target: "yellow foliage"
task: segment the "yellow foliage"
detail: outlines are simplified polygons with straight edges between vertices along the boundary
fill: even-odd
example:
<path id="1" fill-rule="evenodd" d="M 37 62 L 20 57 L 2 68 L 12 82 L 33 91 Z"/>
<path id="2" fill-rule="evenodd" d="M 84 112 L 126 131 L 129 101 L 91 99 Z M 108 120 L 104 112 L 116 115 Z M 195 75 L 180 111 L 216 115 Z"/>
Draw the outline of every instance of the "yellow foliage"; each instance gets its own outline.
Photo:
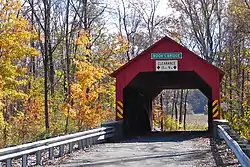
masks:
<path id="1" fill-rule="evenodd" d="M 113 114 L 115 102 L 115 91 L 114 80 L 109 77 L 110 72 L 119 66 L 117 60 L 116 56 L 126 51 L 127 47 L 126 41 L 120 36 L 114 35 L 107 39 L 102 39 L 107 42 L 100 42 L 92 51 L 89 47 L 91 44 L 91 35 L 82 30 L 78 39 L 77 38 L 78 50 L 78 54 L 74 62 L 76 66 L 77 71 L 75 73 L 76 82 L 71 85 L 71 95 L 70 99 L 61 106 L 61 108 L 66 117 L 70 117 L 74 121 L 77 126 L 79 130 L 95 127 L 105 120 L 110 119 Z M 72 100 L 72 103 L 67 102 Z"/>
<path id="2" fill-rule="evenodd" d="M 24 78 L 26 72 L 25 68 L 21 66 L 17 66 L 18 62 L 25 58 L 27 56 L 37 56 L 38 52 L 33 48 L 29 46 L 30 41 L 36 37 L 32 31 L 32 29 L 27 20 L 25 20 L 19 12 L 18 16 L 17 13 L 20 9 L 21 5 L 20 1 L 16 0 L 11 1 L 5 0 L 0 0 L 0 49 L 1 47 L 0 54 L 1 54 L 0 61 L 0 76 L 1 80 L 0 85 L 0 99 L 7 98 L 11 100 L 16 99 L 22 99 L 27 97 L 24 92 L 18 91 L 18 87 L 22 86 L 27 84 Z M 2 104 L 0 101 L 0 107 Z"/>
<path id="3" fill-rule="evenodd" d="M 3 113 L 0 112 L 0 127 L 3 127 L 4 123 Z"/>
<path id="4" fill-rule="evenodd" d="M 23 66 L 23 62 L 27 56 L 37 56 L 39 55 L 35 48 L 30 47 L 30 42 L 36 38 L 36 36 L 28 22 L 22 15 L 20 11 L 21 7 L 21 2 L 18 0 L 0 0 L 0 61 L 0 122 L 1 126 L 0 133 L 3 133 L 3 127 L 5 135 L 1 134 L 0 142 L 6 144 L 11 137 L 11 141 L 15 143 L 19 143 L 21 138 L 24 140 L 26 135 L 26 130 L 34 125 L 30 122 L 35 122 L 40 119 L 34 119 L 31 115 L 37 114 L 41 109 L 41 101 L 38 102 L 36 98 L 30 97 L 30 95 L 25 92 L 23 88 L 27 86 L 28 82 L 27 81 L 27 68 Z M 19 106 L 19 108 L 24 107 L 24 111 L 19 111 L 17 107 L 12 107 L 12 114 L 8 109 L 9 106 Z M 28 105 L 33 106 L 33 108 L 27 109 Z M 34 133 L 29 134 L 32 138 Z M 6 136 L 5 140 L 1 137 Z M 34 127 L 33 130 L 38 131 Z M 20 137 L 21 133 L 24 136 Z"/>
<path id="5" fill-rule="evenodd" d="M 11 138 L 11 144 L 18 144 L 28 140 L 29 141 L 35 140 L 38 134 L 42 132 L 44 130 L 43 128 L 44 118 L 43 107 L 44 109 L 43 97 L 42 93 L 43 91 L 42 87 L 41 87 L 39 79 L 35 80 L 31 78 L 29 82 L 30 82 L 31 86 L 28 90 L 26 96 L 27 96 L 25 101 L 24 102 L 22 111 L 17 111 L 16 114 L 12 115 L 10 119 L 8 121 L 11 126 L 9 130 L 9 135 Z"/>
<path id="6" fill-rule="evenodd" d="M 103 39 L 104 42 L 100 43 L 98 47 L 97 49 L 96 47 L 96 52 L 93 54 L 96 56 L 91 58 L 100 66 L 106 69 L 110 73 L 117 69 L 118 68 L 125 63 L 124 59 L 121 58 L 123 57 L 122 54 L 123 54 L 128 50 L 129 46 L 128 41 L 122 36 L 118 34 L 112 34 L 108 36 L 107 39 Z"/>
<path id="7" fill-rule="evenodd" d="M 76 73 L 76 77 L 78 82 L 74 84 L 73 83 L 71 87 L 72 93 L 72 99 L 74 104 L 71 106 L 67 104 L 64 107 L 64 113 L 69 116 L 76 121 L 79 129 L 93 127 L 97 126 L 101 122 L 102 118 L 102 112 L 106 112 L 102 110 L 102 109 L 100 98 L 99 98 L 101 94 L 105 93 L 105 89 L 103 85 L 101 83 L 101 79 L 106 75 L 105 70 L 100 68 L 96 68 L 86 61 L 76 61 L 76 64 L 78 68 L 78 70 Z"/>
<path id="8" fill-rule="evenodd" d="M 79 32 L 79 38 L 77 38 L 77 44 L 80 45 L 88 45 L 90 42 L 90 34 L 87 32 L 83 30 Z"/>

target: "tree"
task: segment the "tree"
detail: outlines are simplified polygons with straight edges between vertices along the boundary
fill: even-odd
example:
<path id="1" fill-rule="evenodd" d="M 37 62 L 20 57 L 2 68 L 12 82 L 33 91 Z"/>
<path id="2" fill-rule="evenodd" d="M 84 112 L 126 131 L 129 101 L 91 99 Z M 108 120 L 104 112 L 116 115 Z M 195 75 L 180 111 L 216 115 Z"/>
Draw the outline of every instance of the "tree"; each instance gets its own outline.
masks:
<path id="1" fill-rule="evenodd" d="M 162 17 L 156 14 L 157 9 L 160 1 L 159 0 L 155 0 L 145 1 L 138 0 L 137 2 L 131 2 L 131 3 L 133 6 L 139 13 L 142 19 L 143 23 L 142 25 L 144 26 L 147 31 L 146 33 L 148 42 L 146 42 L 145 48 L 148 47 L 154 43 L 160 36 L 160 34 L 157 34 L 157 28 L 161 26 L 160 25 L 166 21 L 167 21 L 166 17 Z"/>
<path id="2" fill-rule="evenodd" d="M 30 40 L 35 38 L 32 28 L 19 12 L 21 7 L 20 1 L 16 0 L 10 2 L 6 0 L 1 0 L 0 3 L 0 53 L 0 76 L 1 80 L 0 87 L 0 109 L 2 117 L 4 122 L 4 126 L 0 129 L 3 133 L 4 138 L 3 139 L 6 145 L 8 138 L 8 131 L 10 120 L 12 116 L 17 114 L 24 107 L 22 104 L 28 97 L 23 88 L 27 83 L 27 71 L 26 66 L 23 66 L 23 62 L 27 56 L 34 56 L 38 55 L 37 51 L 33 48 L 29 46 Z"/>
<path id="3" fill-rule="evenodd" d="M 184 121 L 183 119 L 184 123 L 184 130 L 186 130 L 186 123 L 187 109 L 187 101 L 189 90 L 186 90 L 186 92 L 184 102 Z"/>
<path id="4" fill-rule="evenodd" d="M 110 68 L 116 68 L 117 61 L 112 60 L 114 54 L 124 53 L 126 48 L 126 42 L 121 37 L 117 36 L 110 36 L 105 40 L 112 39 L 111 43 L 108 45 L 99 45 L 100 49 L 96 49 L 97 53 L 93 52 L 88 54 L 94 56 L 97 54 L 99 55 L 99 59 L 98 63 L 89 62 L 87 58 L 80 55 L 86 53 L 86 47 L 89 43 L 89 38 L 87 33 L 83 33 L 78 39 L 78 45 L 79 45 L 77 53 L 79 54 L 74 61 L 76 63 L 77 71 L 75 72 L 76 80 L 71 86 L 72 92 L 71 96 L 73 103 L 65 103 L 61 106 L 66 116 L 67 117 L 75 121 L 78 129 L 76 130 L 83 130 L 97 126 L 102 120 L 106 119 L 114 107 L 114 85 L 113 81 L 107 76 L 110 72 Z M 94 60 L 91 56 L 90 60 Z M 107 58 L 104 60 L 101 58 Z M 107 44 L 107 42 L 104 43 Z"/>
<path id="5" fill-rule="evenodd" d="M 178 34 L 182 37 L 182 41 L 184 45 L 190 45 L 193 49 L 195 51 L 202 57 L 209 62 L 212 63 L 219 58 L 218 52 L 219 48 L 220 50 L 222 37 L 221 30 L 222 8 L 224 3 L 223 1 L 213 0 L 209 1 L 201 0 L 196 0 L 192 1 L 188 0 L 179 0 L 177 1 L 170 1 L 169 3 L 173 9 L 175 9 L 174 13 L 178 12 L 179 14 L 177 18 L 171 19 L 174 21 L 175 27 L 173 31 L 174 34 Z M 219 27 L 219 32 L 218 30 Z"/>
<path id="6" fill-rule="evenodd" d="M 126 53 L 127 61 L 128 61 L 137 55 L 139 50 L 138 48 L 136 52 L 136 42 L 138 34 L 140 30 L 141 22 L 141 17 L 139 12 L 131 6 L 129 2 L 126 3 L 124 0 L 119 0 L 116 2 L 122 5 L 118 5 L 116 11 L 115 10 L 115 15 L 118 22 L 116 26 L 118 27 L 119 31 L 120 34 L 126 37 L 126 38 L 129 43 L 130 49 L 128 49 Z"/>
<path id="7" fill-rule="evenodd" d="M 128 47 L 127 41 L 121 34 L 109 33 L 106 25 L 107 19 L 103 16 L 107 5 L 97 0 L 93 1 L 65 0 L 61 1 L 49 0 L 40 1 L 36 0 L 24 0 L 22 5 L 17 1 L 10 2 L 2 0 L 0 4 L 1 9 L 0 13 L 1 17 L 0 30 L 0 49 L 1 53 L 0 60 L 0 123 L 1 125 L 0 130 L 1 136 L 0 141 L 0 145 L 15 144 L 33 140 L 37 138 L 44 138 L 50 135 L 56 135 L 60 133 L 66 133 L 92 127 L 99 125 L 102 121 L 111 119 L 114 115 L 115 101 L 114 99 L 115 95 L 114 80 L 108 76 L 124 62 L 120 57 L 127 51 Z M 77 106 L 77 97 L 75 97 L 80 86 L 82 86 L 81 93 L 88 92 L 92 102 L 85 99 L 84 103 Z M 71 115 L 72 111 L 77 111 L 79 119 Z M 90 77 L 85 80 L 80 77 L 88 74 Z M 92 70 L 95 69 L 99 72 L 94 77 Z M 80 108 L 90 107 L 85 113 Z M 41 121 L 45 121 L 43 127 Z M 79 124 L 80 120 L 85 124 Z M 67 113 L 63 110 L 68 108 Z M 81 71 L 81 69 L 86 69 L 86 71 Z M 41 56 L 33 57 L 40 54 Z M 97 77 L 100 73 L 101 77 Z M 96 116 L 96 121 L 93 116 Z"/>
<path id="8" fill-rule="evenodd" d="M 243 1 L 231 0 L 228 5 L 227 17 L 226 24 L 227 25 L 225 30 L 226 32 L 225 48 L 223 51 L 223 63 L 221 67 L 226 73 L 223 82 L 223 88 L 222 101 L 227 104 L 230 112 L 226 112 L 223 114 L 225 118 L 229 119 L 234 129 L 238 131 L 242 135 L 248 139 L 250 134 L 249 127 L 250 125 L 248 121 L 250 113 L 249 95 L 250 90 L 248 85 L 247 78 L 249 78 L 249 60 L 250 56 L 249 51 L 249 40 L 250 34 L 248 28 L 250 23 L 248 19 L 250 11 L 247 3 Z"/>

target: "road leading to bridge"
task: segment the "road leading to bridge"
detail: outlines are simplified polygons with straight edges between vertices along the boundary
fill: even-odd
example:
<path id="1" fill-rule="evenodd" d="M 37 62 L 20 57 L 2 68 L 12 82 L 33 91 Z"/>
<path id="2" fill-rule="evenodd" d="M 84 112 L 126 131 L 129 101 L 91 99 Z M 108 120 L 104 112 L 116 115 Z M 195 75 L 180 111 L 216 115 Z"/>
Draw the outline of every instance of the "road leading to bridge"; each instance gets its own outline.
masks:
<path id="1" fill-rule="evenodd" d="M 176 167 L 174 166 L 200 166 L 205 167 L 218 166 L 218 160 L 213 153 L 211 148 L 210 139 L 206 137 L 201 137 L 201 133 L 186 133 L 162 134 L 157 134 L 155 133 L 145 137 L 138 137 L 135 139 L 127 140 L 121 143 L 108 143 L 94 146 L 87 151 L 81 151 L 75 154 L 64 160 L 59 164 L 57 166 L 67 167 L 68 166 L 82 166 L 99 167 L 103 166 L 108 167 L 131 167 L 129 166 L 137 167 L 141 166 L 145 167 L 170 166 Z M 228 166 L 239 166 L 233 163 L 225 165 Z M 56 166 L 54 163 L 53 166 Z"/>

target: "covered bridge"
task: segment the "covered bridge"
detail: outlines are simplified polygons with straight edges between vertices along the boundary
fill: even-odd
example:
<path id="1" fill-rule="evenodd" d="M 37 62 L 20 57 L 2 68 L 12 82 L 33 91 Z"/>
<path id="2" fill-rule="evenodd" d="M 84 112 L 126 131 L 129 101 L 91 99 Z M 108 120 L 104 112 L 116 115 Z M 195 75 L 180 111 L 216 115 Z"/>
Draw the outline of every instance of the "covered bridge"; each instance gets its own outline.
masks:
<path id="1" fill-rule="evenodd" d="M 114 72 L 113 72 L 112 76 L 116 78 L 116 120 L 123 119 L 124 131 L 126 134 L 137 135 L 151 131 L 152 125 L 152 100 L 164 89 L 199 89 L 208 99 L 208 121 L 210 131 L 211 129 L 213 119 L 220 119 L 220 111 L 219 107 L 220 103 L 220 83 L 224 74 L 223 71 L 209 63 L 189 50 L 168 37 L 164 37 Z"/>

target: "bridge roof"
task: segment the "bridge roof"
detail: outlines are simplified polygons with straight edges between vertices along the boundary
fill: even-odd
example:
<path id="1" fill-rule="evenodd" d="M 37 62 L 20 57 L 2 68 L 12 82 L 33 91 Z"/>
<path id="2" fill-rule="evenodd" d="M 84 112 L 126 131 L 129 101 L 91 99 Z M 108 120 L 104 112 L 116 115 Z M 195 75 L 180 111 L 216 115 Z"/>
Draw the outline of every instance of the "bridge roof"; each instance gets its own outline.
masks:
<path id="1" fill-rule="evenodd" d="M 137 56 L 119 68 L 111 74 L 112 77 L 116 77 L 123 71 L 129 68 L 131 64 L 135 63 L 134 62 L 142 60 L 144 56 L 146 56 L 152 52 L 156 47 L 163 44 L 172 43 L 172 45 L 175 45 L 175 47 L 181 50 L 183 50 L 188 53 L 188 54 L 192 56 L 188 58 L 199 60 L 197 61 L 202 62 L 200 63 L 204 64 L 203 68 L 209 68 L 215 70 L 219 75 L 221 80 L 224 75 L 224 72 L 220 69 L 208 62 L 185 47 L 173 40 L 167 36 L 166 36 L 161 39 L 145 50 Z"/>

